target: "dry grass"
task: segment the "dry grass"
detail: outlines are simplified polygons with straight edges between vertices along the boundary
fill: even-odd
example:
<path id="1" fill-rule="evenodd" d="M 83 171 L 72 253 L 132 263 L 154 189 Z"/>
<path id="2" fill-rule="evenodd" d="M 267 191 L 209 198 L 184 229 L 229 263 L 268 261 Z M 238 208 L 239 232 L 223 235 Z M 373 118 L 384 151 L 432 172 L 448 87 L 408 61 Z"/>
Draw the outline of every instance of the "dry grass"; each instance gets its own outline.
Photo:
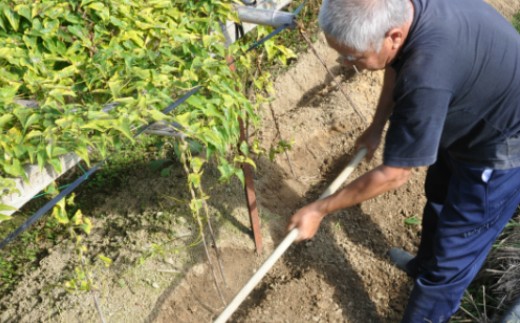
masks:
<path id="1" fill-rule="evenodd" d="M 508 226 L 504 231 L 490 255 L 484 274 L 488 275 L 496 282 L 490 286 L 490 292 L 494 295 L 503 297 L 506 304 L 509 304 L 520 296 L 520 216 L 517 216 Z"/>
<path id="2" fill-rule="evenodd" d="M 480 274 L 467 291 L 462 302 L 461 310 L 454 318 L 453 322 L 476 322 L 481 323 L 496 322 L 513 303 L 520 298 L 520 208 L 516 216 L 512 219 L 495 244 Z"/>

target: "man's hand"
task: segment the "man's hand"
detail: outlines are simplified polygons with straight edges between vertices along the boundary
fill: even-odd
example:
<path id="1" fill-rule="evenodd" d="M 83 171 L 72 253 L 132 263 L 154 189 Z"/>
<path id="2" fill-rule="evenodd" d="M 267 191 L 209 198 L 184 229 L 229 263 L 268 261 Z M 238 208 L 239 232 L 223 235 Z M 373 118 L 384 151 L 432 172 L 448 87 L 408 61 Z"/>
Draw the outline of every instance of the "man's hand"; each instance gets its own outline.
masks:
<path id="1" fill-rule="evenodd" d="M 302 208 L 295 213 L 290 219 L 288 226 L 288 231 L 292 230 L 293 228 L 297 228 L 299 231 L 299 235 L 296 241 L 299 241 L 311 239 L 316 233 L 322 220 L 327 213 L 325 211 L 325 204 L 323 200 L 318 200 Z"/>
<path id="2" fill-rule="evenodd" d="M 379 146 L 381 142 L 382 133 L 382 129 L 378 129 L 376 126 L 371 125 L 364 131 L 362 135 L 360 135 L 356 141 L 355 146 L 357 150 L 364 147 L 368 150 L 366 156 L 367 160 L 371 160 L 376 150 Z"/>

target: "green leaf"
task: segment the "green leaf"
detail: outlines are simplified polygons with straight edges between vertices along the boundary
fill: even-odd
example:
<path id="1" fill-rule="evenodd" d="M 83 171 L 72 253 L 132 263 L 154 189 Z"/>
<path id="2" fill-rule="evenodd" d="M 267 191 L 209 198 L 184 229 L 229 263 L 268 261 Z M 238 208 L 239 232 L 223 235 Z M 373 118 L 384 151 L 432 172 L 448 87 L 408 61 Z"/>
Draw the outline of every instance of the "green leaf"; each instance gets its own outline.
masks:
<path id="1" fill-rule="evenodd" d="M 420 220 L 417 216 L 413 216 L 404 220 L 404 223 L 407 225 L 420 225 L 421 223 L 421 218 Z"/>
<path id="2" fill-rule="evenodd" d="M 67 225 L 70 221 L 67 214 L 65 207 L 65 202 L 66 201 L 62 200 L 59 202 L 54 207 L 52 213 L 53 217 L 61 224 Z"/>
<path id="3" fill-rule="evenodd" d="M 21 160 L 15 159 L 13 161 L 12 159 L 12 164 L 4 164 L 4 168 L 5 172 L 13 176 L 14 177 L 26 177 L 25 171 L 20 161 Z"/>
<path id="4" fill-rule="evenodd" d="M 38 137 L 42 137 L 43 135 L 43 133 L 39 130 L 30 130 L 24 137 L 24 141 L 26 141 L 26 142 L 33 138 Z"/>
<path id="5" fill-rule="evenodd" d="M 192 173 L 188 175 L 188 180 L 192 186 L 193 185 L 195 187 L 200 187 L 201 179 L 201 174 L 196 174 Z"/>
<path id="6" fill-rule="evenodd" d="M 0 211 L 0 223 L 5 222 L 3 221 L 8 221 L 12 219 L 12 217 L 8 215 L 4 214 L 3 215 Z"/>
<path id="7" fill-rule="evenodd" d="M 134 142 L 134 136 L 133 136 L 130 128 L 130 124 L 128 120 L 129 119 L 122 119 L 120 124 L 119 125 L 115 125 L 114 128 L 118 130 L 121 133 L 128 139 L 132 142 Z"/>
<path id="8" fill-rule="evenodd" d="M 5 7 L 3 11 L 5 16 L 13 29 L 16 31 L 18 31 L 19 25 L 19 15 L 12 11 L 9 7 Z"/>
<path id="9" fill-rule="evenodd" d="M 74 150 L 75 153 L 83 160 L 88 164 L 90 164 L 89 152 L 86 146 L 79 144 Z"/>
<path id="10" fill-rule="evenodd" d="M 20 123 L 20 124 L 25 125 L 28 118 L 33 112 L 31 109 L 24 107 L 18 107 L 13 110 L 14 115 L 16 116 Z"/>
<path id="11" fill-rule="evenodd" d="M 7 31 L 7 29 L 3 19 L 2 20 L 2 16 L 0 16 L 0 28 L 4 30 L 5 31 Z"/>
<path id="12" fill-rule="evenodd" d="M 186 102 L 194 107 L 199 109 L 201 110 L 205 110 L 203 101 L 200 99 L 198 95 L 191 95 L 186 101 Z"/>
<path id="13" fill-rule="evenodd" d="M 167 167 L 163 169 L 161 169 L 160 174 L 161 177 L 167 177 L 171 176 L 171 172 L 172 168 L 171 167 Z"/>
<path id="14" fill-rule="evenodd" d="M 99 254 L 98 257 L 102 262 L 103 260 L 103 262 L 105 266 L 105 267 L 109 267 L 112 263 L 113 262 L 112 259 L 111 259 L 107 257 L 102 254 Z"/>
<path id="15" fill-rule="evenodd" d="M 90 9 L 94 10 L 99 17 L 104 21 L 108 21 L 110 16 L 110 14 L 109 10 L 103 3 L 99 2 L 94 2 L 86 6 Z"/>
<path id="16" fill-rule="evenodd" d="M 192 157 L 189 162 L 191 168 L 194 173 L 199 173 L 202 169 L 203 165 L 205 164 L 205 160 L 201 158 L 197 157 Z"/>
<path id="17" fill-rule="evenodd" d="M 221 180 L 227 180 L 233 176 L 236 172 L 236 168 L 234 167 L 226 160 L 222 158 L 219 163 L 218 169 L 221 175 Z"/>
<path id="18" fill-rule="evenodd" d="M 192 199 L 190 202 L 190 208 L 193 213 L 198 213 L 198 212 L 202 207 L 202 200 L 198 199 Z"/>
<path id="19" fill-rule="evenodd" d="M 246 163 L 252 166 L 256 169 L 256 165 L 254 161 L 250 158 L 243 156 L 235 156 L 234 161 L 240 164 Z"/>
<path id="20" fill-rule="evenodd" d="M 89 218 L 84 218 L 83 222 L 80 226 L 83 231 L 88 235 L 91 233 L 92 228 L 92 224 Z"/>
<path id="21" fill-rule="evenodd" d="M 31 9 L 28 5 L 21 4 L 14 7 L 15 11 L 21 16 L 22 16 L 28 20 L 31 21 L 33 17 L 32 16 Z"/>
<path id="22" fill-rule="evenodd" d="M 6 125 L 7 126 L 10 124 L 14 117 L 11 113 L 7 113 L 1 116 L 0 117 L 0 129 L 6 129 Z"/>
<path id="23" fill-rule="evenodd" d="M 15 211 L 18 209 L 12 206 L 0 203 L 0 212 L 9 211 Z"/>
<path id="24" fill-rule="evenodd" d="M 82 210 L 77 210 L 75 214 L 74 215 L 71 220 L 74 225 L 79 225 L 83 223 L 83 215 L 81 211 Z"/>
<path id="25" fill-rule="evenodd" d="M 142 48 L 144 47 L 144 42 L 142 37 L 142 33 L 139 33 L 134 30 L 129 30 L 124 33 L 124 38 L 132 40 L 136 45 Z"/>
<path id="26" fill-rule="evenodd" d="M 23 126 L 23 129 L 26 130 L 34 124 L 40 121 L 40 115 L 36 113 L 33 113 L 28 117 Z"/>
<path id="27" fill-rule="evenodd" d="M 70 33 L 77 37 L 83 42 L 84 42 L 84 45 L 90 45 L 90 41 L 87 37 L 85 33 L 85 30 L 79 26 L 75 25 L 71 25 L 73 26 L 68 26 L 67 28 Z"/>
<path id="28" fill-rule="evenodd" d="M 154 109 L 151 109 L 147 111 L 149 112 L 151 116 L 154 121 L 160 121 L 168 119 L 168 116 L 159 111 Z"/>
<path id="29" fill-rule="evenodd" d="M 13 102 L 17 92 L 20 86 L 20 84 L 16 84 L 8 87 L 4 87 L 0 88 L 0 102 L 1 102 L 5 105 Z"/>
<path id="30" fill-rule="evenodd" d="M 56 172 L 61 173 L 62 169 L 62 166 L 60 161 L 59 158 L 53 158 L 48 161 L 49 163 L 53 168 Z"/>

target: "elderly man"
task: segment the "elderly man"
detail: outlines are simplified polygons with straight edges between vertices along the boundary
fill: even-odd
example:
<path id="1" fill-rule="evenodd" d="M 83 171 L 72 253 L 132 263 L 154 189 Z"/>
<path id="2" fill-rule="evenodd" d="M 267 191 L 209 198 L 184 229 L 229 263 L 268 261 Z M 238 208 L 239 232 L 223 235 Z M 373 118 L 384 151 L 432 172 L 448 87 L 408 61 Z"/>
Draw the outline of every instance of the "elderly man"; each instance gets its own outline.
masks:
<path id="1" fill-rule="evenodd" d="M 488 5 L 480 0 L 324 0 L 320 12 L 319 21 L 329 45 L 337 51 L 345 62 L 361 69 L 385 70 L 384 84 L 372 123 L 357 141 L 357 145 L 367 147 L 369 159 L 379 144 L 386 122 L 390 121 L 386 137 L 382 164 L 361 176 L 333 195 L 305 206 L 290 218 L 289 228 L 299 228 L 299 240 L 309 239 L 314 236 L 322 220 L 327 214 L 357 204 L 403 185 L 409 178 L 413 167 L 428 166 L 425 188 L 427 202 L 424 208 L 420 246 L 415 257 L 394 248 L 389 255 L 397 265 L 416 280 L 402 322 L 446 322 L 458 308 L 464 291 L 480 269 L 493 243 L 511 217 L 520 202 L 520 36 L 509 23 Z"/>

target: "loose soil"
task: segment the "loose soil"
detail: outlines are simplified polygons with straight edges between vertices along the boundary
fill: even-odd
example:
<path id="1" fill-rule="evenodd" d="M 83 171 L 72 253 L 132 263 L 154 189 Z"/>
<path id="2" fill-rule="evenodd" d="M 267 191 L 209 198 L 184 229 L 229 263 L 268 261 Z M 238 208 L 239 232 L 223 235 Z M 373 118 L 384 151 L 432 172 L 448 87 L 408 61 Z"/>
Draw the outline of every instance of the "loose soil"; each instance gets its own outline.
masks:
<path id="1" fill-rule="evenodd" d="M 262 109 L 262 126 L 253 136 L 261 141 L 265 149 L 273 148 L 280 139 L 290 142 L 292 149 L 275 157 L 272 161 L 265 157 L 258 157 L 255 183 L 262 226 L 264 253 L 256 256 L 241 184 L 237 182 L 225 187 L 217 182 L 217 170 L 207 169 L 205 187 L 211 197 L 210 209 L 223 271 L 221 276 L 213 242 L 208 239 L 213 267 L 206 261 L 198 229 L 185 206 L 190 194 L 184 190 L 185 177 L 180 167 L 156 161 L 130 165 L 128 171 L 133 175 L 122 178 L 116 188 L 78 196 L 85 214 L 93 218 L 96 227 L 85 243 L 88 247 L 96 292 L 64 292 L 63 281 L 70 279 L 75 260 L 72 243 L 65 241 L 50 249 L 36 270 L 27 273 L 13 291 L 0 299 L 0 322 L 100 322 L 93 300 L 93 294 L 98 298 L 102 314 L 107 322 L 209 322 L 225 308 L 215 285 L 216 276 L 225 301 L 229 302 L 284 237 L 287 218 L 300 207 L 317 198 L 354 155 L 354 142 L 366 125 L 355 112 L 343 94 L 347 94 L 367 120 L 371 119 L 382 82 L 382 72 L 354 73 L 335 64 L 336 55 L 321 38 L 314 45 L 336 77 L 330 78 L 314 54 L 305 52 L 288 71 L 276 78 L 274 99 Z M 424 199 L 422 192 L 424 169 L 416 169 L 409 183 L 395 191 L 327 217 L 314 240 L 292 246 L 271 270 L 231 318 L 235 322 L 396 322 L 401 318 L 413 282 L 390 264 L 387 253 L 390 247 L 400 247 L 414 253 L 419 239 L 419 226 L 405 224 L 405 219 L 420 216 Z M 520 9 L 520 1 L 490 1 L 509 18 Z M 372 161 L 361 164 L 351 176 L 351 180 L 381 162 L 380 150 Z M 103 254 L 113 259 L 111 267 L 104 267 L 96 254 Z M 161 176 L 161 170 L 169 169 L 169 176 Z"/>

